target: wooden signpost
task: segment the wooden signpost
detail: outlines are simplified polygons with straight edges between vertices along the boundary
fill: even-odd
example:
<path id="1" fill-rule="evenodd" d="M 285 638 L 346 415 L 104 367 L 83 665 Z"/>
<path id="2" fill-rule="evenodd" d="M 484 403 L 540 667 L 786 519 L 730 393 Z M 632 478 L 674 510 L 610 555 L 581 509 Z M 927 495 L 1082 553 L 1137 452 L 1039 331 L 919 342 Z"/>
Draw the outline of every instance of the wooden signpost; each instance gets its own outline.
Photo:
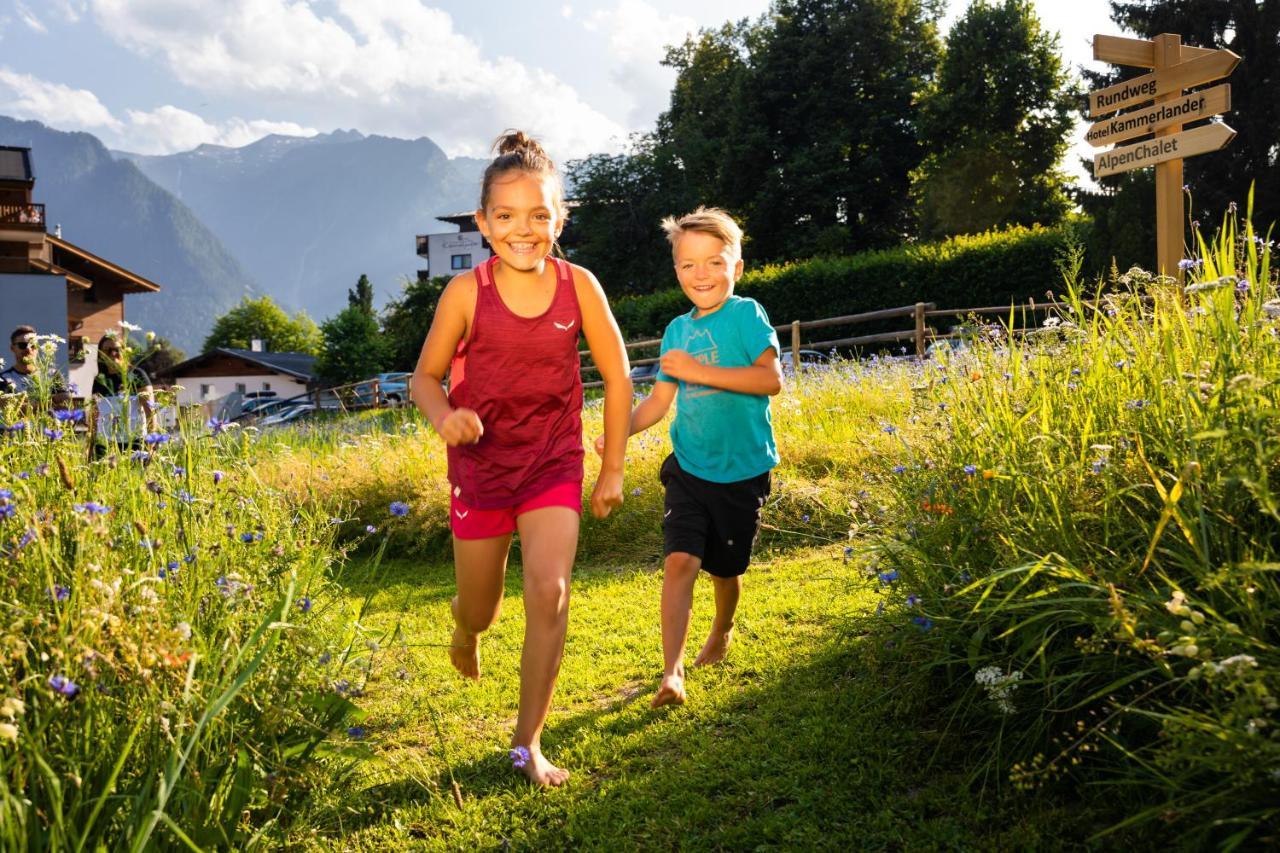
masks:
<path id="1" fill-rule="evenodd" d="M 1185 131 L 1182 125 L 1228 112 L 1231 104 L 1229 83 L 1186 94 L 1184 90 L 1230 76 L 1241 58 L 1227 49 L 1213 50 L 1182 45 L 1179 34 L 1162 34 L 1149 41 L 1096 34 L 1093 44 L 1094 60 L 1152 69 L 1149 73 L 1089 94 L 1089 116 L 1100 119 L 1088 129 L 1086 140 L 1096 148 L 1153 134 L 1150 139 L 1113 148 L 1094 157 L 1095 177 L 1102 177 L 1152 165 L 1156 168 L 1157 272 L 1182 279 L 1179 261 L 1183 258 L 1184 232 L 1183 158 L 1225 148 L 1236 133 L 1223 123 L 1213 123 Z M 1140 109 L 1121 114 L 1116 111 L 1142 105 Z"/>

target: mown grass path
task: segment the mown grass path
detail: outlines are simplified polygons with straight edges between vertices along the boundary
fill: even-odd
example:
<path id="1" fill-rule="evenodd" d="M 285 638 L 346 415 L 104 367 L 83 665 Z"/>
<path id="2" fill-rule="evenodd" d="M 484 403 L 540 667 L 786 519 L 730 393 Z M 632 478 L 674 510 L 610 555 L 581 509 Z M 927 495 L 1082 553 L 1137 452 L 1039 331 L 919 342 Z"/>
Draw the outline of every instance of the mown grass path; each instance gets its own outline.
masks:
<path id="1" fill-rule="evenodd" d="M 826 849 L 1052 847 L 1055 828 L 1042 811 L 1029 821 L 1011 817 L 1011 806 L 973 798 L 960 768 L 930 766 L 938 734 L 919 722 L 896 717 L 892 685 L 880 683 L 864 663 L 857 617 L 875 609 L 875 594 L 830 547 L 763 558 L 749 573 L 734 646 L 725 665 L 691 673 L 687 706 L 652 711 L 648 704 L 660 671 L 658 612 L 661 578 L 652 566 L 579 566 L 575 571 L 569 635 L 554 708 L 543 740 L 546 753 L 574 773 L 566 788 L 538 791 L 511 769 L 506 753 L 516 706 L 523 621 L 518 563 L 509 568 L 505 612 L 482 646 L 483 681 L 470 685 L 455 675 L 446 658 L 453 579 L 450 564 L 355 563 L 342 574 L 352 610 L 372 592 L 362 627 L 373 634 L 402 637 L 380 644 L 362 704 L 371 758 L 341 791 L 335 791 L 300 842 L 318 849 Z M 710 625 L 712 601 L 705 581 L 697 587 L 689 662 Z M 451 792 L 451 774 L 461 793 L 461 806 Z"/>

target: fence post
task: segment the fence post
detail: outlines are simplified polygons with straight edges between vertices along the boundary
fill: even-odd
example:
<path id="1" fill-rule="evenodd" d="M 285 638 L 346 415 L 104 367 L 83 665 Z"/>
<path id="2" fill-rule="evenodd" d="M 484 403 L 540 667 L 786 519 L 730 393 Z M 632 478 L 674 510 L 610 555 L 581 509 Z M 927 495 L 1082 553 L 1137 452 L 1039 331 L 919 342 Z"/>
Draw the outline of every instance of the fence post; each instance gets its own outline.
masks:
<path id="1" fill-rule="evenodd" d="M 918 358 L 923 358 L 925 354 L 925 319 L 926 304 L 922 302 L 917 302 L 914 307 L 915 341 L 916 354 Z"/>
<path id="2" fill-rule="evenodd" d="M 791 346 L 793 370 L 798 374 L 801 367 L 800 351 L 801 347 L 800 340 L 800 321 L 796 320 L 791 325 Z"/>

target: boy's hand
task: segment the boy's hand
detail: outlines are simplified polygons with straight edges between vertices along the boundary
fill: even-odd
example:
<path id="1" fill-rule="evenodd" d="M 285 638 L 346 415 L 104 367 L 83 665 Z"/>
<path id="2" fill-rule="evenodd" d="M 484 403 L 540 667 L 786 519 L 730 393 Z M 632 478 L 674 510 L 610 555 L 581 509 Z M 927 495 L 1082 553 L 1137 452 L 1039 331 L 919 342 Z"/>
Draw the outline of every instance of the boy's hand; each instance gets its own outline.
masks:
<path id="1" fill-rule="evenodd" d="M 452 410 L 436 429 L 448 446 L 457 446 L 477 443 L 485 431 L 478 415 L 475 411 L 464 408 Z"/>
<path id="2" fill-rule="evenodd" d="M 701 366 L 700 362 L 687 352 L 682 350 L 672 349 L 663 354 L 660 361 L 660 369 L 664 374 L 687 382 L 692 380 L 694 372 Z"/>
<path id="3" fill-rule="evenodd" d="M 594 451 L 602 458 L 603 458 L 605 446 L 605 437 L 601 435 L 597 437 L 594 443 Z"/>
<path id="4" fill-rule="evenodd" d="M 593 515 L 601 519 L 606 518 L 614 508 L 622 505 L 623 501 L 622 487 L 623 483 L 623 476 L 621 472 L 612 472 L 602 471 L 598 477 L 592 493 L 590 502 Z"/>

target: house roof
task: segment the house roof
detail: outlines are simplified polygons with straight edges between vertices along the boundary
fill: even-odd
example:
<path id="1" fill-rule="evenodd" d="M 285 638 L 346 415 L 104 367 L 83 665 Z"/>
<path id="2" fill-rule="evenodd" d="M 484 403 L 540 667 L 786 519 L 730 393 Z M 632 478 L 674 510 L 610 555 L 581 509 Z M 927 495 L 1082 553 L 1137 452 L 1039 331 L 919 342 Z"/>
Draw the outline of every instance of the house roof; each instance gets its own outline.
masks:
<path id="1" fill-rule="evenodd" d="M 188 370 L 198 367 L 218 355 L 228 356 L 306 381 L 313 380 L 315 356 L 298 352 L 260 352 L 246 349 L 218 347 L 174 366 L 162 372 L 166 376 L 176 376 Z"/>
<path id="2" fill-rule="evenodd" d="M 35 179 L 34 171 L 32 166 L 29 147 L 0 146 L 0 181 L 18 181 L 33 184 Z"/>
<path id="3" fill-rule="evenodd" d="M 53 263 L 61 268 L 93 281 L 106 280 L 114 281 L 125 292 L 156 292 L 160 290 L 160 285 L 98 256 L 57 236 L 51 234 L 44 237 L 52 246 Z"/>

